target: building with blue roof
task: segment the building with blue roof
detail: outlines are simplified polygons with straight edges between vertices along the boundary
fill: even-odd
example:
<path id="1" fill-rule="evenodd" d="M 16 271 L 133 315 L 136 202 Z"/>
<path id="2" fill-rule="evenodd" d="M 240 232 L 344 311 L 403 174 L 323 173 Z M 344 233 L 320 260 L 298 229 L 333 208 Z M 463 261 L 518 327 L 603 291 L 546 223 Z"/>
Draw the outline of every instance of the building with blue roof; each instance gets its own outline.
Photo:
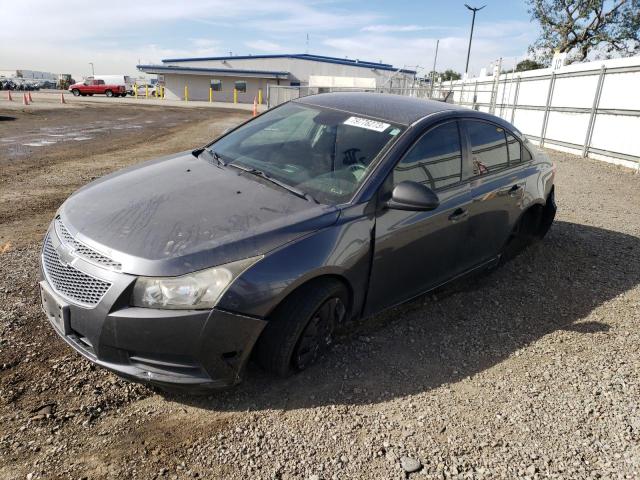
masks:
<path id="1" fill-rule="evenodd" d="M 186 91 L 190 100 L 208 100 L 212 93 L 214 101 L 246 103 L 252 103 L 255 98 L 265 100 L 271 86 L 309 87 L 311 93 L 319 93 L 333 89 L 345 89 L 406 88 L 414 85 L 416 72 L 405 68 L 398 68 L 385 63 L 307 54 L 279 54 L 277 55 L 257 55 L 164 59 L 161 64 L 136 66 L 140 71 L 151 74 L 157 74 L 160 82 L 165 86 L 165 97 L 171 99 L 184 99 Z"/>

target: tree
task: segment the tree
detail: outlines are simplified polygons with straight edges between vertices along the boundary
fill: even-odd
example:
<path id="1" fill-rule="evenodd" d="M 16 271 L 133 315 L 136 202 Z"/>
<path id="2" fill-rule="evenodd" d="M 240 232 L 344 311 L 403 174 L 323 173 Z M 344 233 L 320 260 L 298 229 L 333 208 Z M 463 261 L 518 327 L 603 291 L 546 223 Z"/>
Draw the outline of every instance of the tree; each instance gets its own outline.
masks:
<path id="1" fill-rule="evenodd" d="M 596 57 L 607 58 L 614 56 L 630 56 L 640 52 L 640 0 L 528 0 L 529 12 L 533 20 L 539 22 L 542 31 L 540 37 L 529 47 L 529 51 L 539 60 L 548 64 L 555 51 L 567 54 L 568 61 L 584 61 L 593 52 Z"/>
<path id="2" fill-rule="evenodd" d="M 440 74 L 439 76 L 441 76 L 443 81 L 458 80 L 462 79 L 461 78 L 461 74 L 451 69 L 447 69 L 447 70 Z"/>
<path id="3" fill-rule="evenodd" d="M 545 67 L 544 65 L 534 60 L 530 59 L 526 59 L 521 61 L 516 65 L 515 70 L 517 72 L 532 70 L 541 69 Z"/>

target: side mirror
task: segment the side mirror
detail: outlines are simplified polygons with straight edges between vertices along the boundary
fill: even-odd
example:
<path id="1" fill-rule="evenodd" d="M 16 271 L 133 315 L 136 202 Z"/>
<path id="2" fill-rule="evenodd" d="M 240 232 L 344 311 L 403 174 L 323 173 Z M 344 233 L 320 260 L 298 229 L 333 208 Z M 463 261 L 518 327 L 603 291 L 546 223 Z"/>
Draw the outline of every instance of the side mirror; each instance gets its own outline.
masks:
<path id="1" fill-rule="evenodd" d="M 417 211 L 428 211 L 436 209 L 440 203 L 438 196 L 428 187 L 420 183 L 409 181 L 403 181 L 394 187 L 391 198 L 386 204 L 387 208 L 396 210 Z"/>

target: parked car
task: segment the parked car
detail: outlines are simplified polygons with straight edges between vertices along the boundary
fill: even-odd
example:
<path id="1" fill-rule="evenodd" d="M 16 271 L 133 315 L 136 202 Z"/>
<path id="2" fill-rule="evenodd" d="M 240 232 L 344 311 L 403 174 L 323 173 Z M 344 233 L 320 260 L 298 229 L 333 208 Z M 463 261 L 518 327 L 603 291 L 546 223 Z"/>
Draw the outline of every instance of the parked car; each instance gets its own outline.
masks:
<path id="1" fill-rule="evenodd" d="M 137 165 L 94 181 L 73 194 L 59 209 L 46 235 L 41 257 L 43 309 L 58 335 L 89 360 L 131 379 L 171 387 L 207 388 L 231 386 L 240 380 L 242 369 L 251 355 L 268 371 L 283 375 L 306 369 L 330 346 L 335 329 L 349 321 L 370 316 L 429 291 L 463 275 L 492 267 L 525 245 L 543 237 L 552 224 L 556 210 L 554 191 L 555 165 L 510 124 L 498 117 L 448 104 L 394 95 L 359 93 L 332 93 L 306 97 L 281 105 L 241 125 L 202 148 Z"/>
<path id="2" fill-rule="evenodd" d="M 156 95 L 156 87 L 155 85 L 147 84 L 143 84 L 145 83 L 140 84 L 136 83 L 136 87 L 135 88 L 131 94 L 135 96 L 135 89 L 137 89 L 137 92 L 138 96 L 146 96 L 146 93 L 148 89 L 148 93 L 149 97 L 155 97 Z"/>
<path id="3" fill-rule="evenodd" d="M 88 79 L 83 82 L 75 83 L 68 87 L 68 90 L 75 96 L 92 96 L 95 94 L 103 94 L 110 97 L 126 96 L 126 89 L 123 85 L 111 84 L 107 84 L 104 80 L 96 79 Z"/>
<path id="4" fill-rule="evenodd" d="M 126 94 L 133 92 L 133 83 L 131 77 L 126 75 L 96 75 L 88 78 L 98 80 L 103 80 L 106 84 L 115 85 L 120 85 L 125 87 Z"/>

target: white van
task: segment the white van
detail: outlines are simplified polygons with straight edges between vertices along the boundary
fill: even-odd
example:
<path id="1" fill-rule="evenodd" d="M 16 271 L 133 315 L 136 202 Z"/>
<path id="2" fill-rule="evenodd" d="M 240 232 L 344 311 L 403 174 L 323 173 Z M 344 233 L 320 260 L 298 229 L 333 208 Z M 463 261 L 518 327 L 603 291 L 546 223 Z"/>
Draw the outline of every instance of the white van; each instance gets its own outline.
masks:
<path id="1" fill-rule="evenodd" d="M 124 75 L 94 75 L 93 79 L 99 80 L 103 80 L 106 84 L 117 85 L 121 85 L 125 86 L 126 92 L 133 96 L 133 82 L 130 76 Z"/>

